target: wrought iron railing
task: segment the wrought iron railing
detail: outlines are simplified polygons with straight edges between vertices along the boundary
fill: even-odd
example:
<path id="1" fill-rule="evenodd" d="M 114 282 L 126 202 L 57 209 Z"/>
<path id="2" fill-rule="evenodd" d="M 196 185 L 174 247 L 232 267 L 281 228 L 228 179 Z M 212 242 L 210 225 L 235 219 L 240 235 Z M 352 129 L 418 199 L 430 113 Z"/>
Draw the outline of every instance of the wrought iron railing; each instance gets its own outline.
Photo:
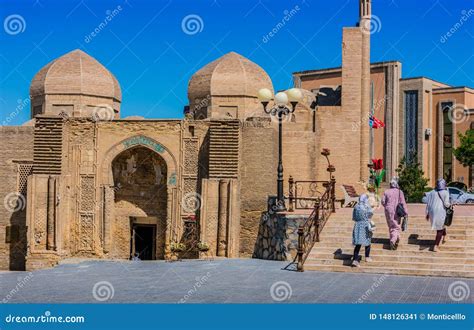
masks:
<path id="1" fill-rule="evenodd" d="M 335 210 L 335 179 L 331 177 L 331 181 L 325 183 L 325 190 L 322 196 L 315 201 L 314 207 L 312 212 L 308 219 L 298 228 L 298 248 L 296 256 L 292 263 L 297 263 L 297 271 L 303 271 L 303 265 L 315 243 L 319 241 L 319 236 L 330 216 Z"/>
<path id="2" fill-rule="evenodd" d="M 326 190 L 326 186 L 329 181 L 306 180 L 294 180 L 292 176 L 290 176 L 289 181 L 289 193 L 288 197 L 289 201 L 288 207 L 288 211 L 292 212 L 296 209 L 313 209 L 316 201 L 320 200 Z"/>

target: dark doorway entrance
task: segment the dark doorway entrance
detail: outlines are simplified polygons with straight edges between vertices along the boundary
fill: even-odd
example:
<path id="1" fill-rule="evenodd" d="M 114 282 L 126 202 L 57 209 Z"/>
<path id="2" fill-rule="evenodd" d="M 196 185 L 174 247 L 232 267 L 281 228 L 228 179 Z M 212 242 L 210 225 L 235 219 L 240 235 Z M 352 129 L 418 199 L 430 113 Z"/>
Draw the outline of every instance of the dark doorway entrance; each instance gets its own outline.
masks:
<path id="1" fill-rule="evenodd" d="M 155 254 L 156 232 L 156 225 L 134 224 L 132 230 L 132 256 L 136 255 L 142 260 L 156 260 Z"/>

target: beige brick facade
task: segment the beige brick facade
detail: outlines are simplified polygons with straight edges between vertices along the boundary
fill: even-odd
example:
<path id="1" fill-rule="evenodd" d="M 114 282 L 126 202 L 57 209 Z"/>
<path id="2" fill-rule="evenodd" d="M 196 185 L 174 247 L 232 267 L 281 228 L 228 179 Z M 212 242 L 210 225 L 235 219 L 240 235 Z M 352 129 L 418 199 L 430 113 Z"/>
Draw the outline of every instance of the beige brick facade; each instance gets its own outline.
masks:
<path id="1" fill-rule="evenodd" d="M 1 195 L 6 206 L 0 210 L 0 269 L 34 269 L 52 266 L 62 259 L 72 257 L 127 259 L 137 255 L 146 259 L 167 259 L 196 257 L 207 255 L 226 257 L 252 257 L 257 245 L 268 244 L 257 240 L 262 213 L 267 210 L 267 199 L 276 193 L 276 171 L 278 156 L 278 122 L 265 112 L 256 95 L 260 88 L 274 89 L 271 80 L 261 67 L 236 53 L 229 53 L 203 67 L 191 77 L 188 88 L 189 111 L 183 120 L 131 118 L 120 119 L 121 94 L 119 85 L 112 73 L 84 52 L 75 50 L 46 65 L 33 79 L 30 90 L 32 126 L 0 127 L 0 135 L 3 140 L 0 156 Z M 401 62 L 370 63 L 370 36 L 362 30 L 370 16 L 370 0 L 361 2 L 361 27 L 344 28 L 342 36 L 342 68 L 299 72 L 294 74 L 295 87 L 300 88 L 304 98 L 297 106 L 294 114 L 285 117 L 283 124 L 283 162 L 285 183 L 291 175 L 295 180 L 328 180 L 327 163 L 320 150 L 329 148 L 337 182 L 354 185 L 359 192 L 365 188 L 369 158 L 384 158 L 388 177 L 392 175 L 405 151 L 406 126 L 405 91 L 417 90 L 419 95 L 416 113 L 418 156 L 431 183 L 443 172 L 443 143 L 442 102 L 450 101 L 467 109 L 474 108 L 474 92 L 468 88 L 455 88 L 423 78 L 401 80 Z M 311 108 L 316 92 L 324 86 L 342 87 L 340 104 Z M 472 174 L 453 159 L 452 178 L 472 181 Z M 472 112 L 468 112 L 453 125 L 454 132 L 464 131 L 473 125 Z M 371 112 L 386 123 L 386 128 L 376 131 L 368 129 L 368 116 Z M 209 251 L 196 251 L 199 242 L 209 246 Z M 428 127 L 434 133 L 429 139 L 425 134 Z M 459 145 L 458 138 L 454 135 L 453 146 Z M 288 184 L 283 191 L 288 195 Z"/>

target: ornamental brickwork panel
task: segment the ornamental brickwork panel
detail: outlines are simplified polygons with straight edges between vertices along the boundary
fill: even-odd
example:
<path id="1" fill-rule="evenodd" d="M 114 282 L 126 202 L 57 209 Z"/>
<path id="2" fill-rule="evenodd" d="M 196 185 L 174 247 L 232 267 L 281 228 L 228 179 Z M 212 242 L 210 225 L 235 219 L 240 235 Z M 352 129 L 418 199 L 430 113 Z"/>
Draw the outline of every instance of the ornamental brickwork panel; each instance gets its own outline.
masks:
<path id="1" fill-rule="evenodd" d="M 95 189 L 94 184 L 94 177 L 92 176 L 83 176 L 81 177 L 80 188 L 80 197 L 81 195 L 80 202 L 80 211 L 83 212 L 93 212 L 94 210 Z"/>
<path id="2" fill-rule="evenodd" d="M 94 230 L 93 215 L 89 214 L 80 214 L 79 233 L 79 249 L 83 251 L 89 251 L 93 250 L 93 240 Z"/>
<path id="3" fill-rule="evenodd" d="M 195 139 L 188 139 L 184 141 L 184 174 L 195 175 L 197 175 L 198 169 L 198 141 Z"/>

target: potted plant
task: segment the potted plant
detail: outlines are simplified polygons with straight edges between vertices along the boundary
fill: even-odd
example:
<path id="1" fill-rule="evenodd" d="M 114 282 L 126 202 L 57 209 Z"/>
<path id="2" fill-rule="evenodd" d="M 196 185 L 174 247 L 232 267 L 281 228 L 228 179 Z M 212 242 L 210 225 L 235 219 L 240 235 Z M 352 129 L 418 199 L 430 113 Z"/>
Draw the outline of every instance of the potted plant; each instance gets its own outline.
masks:
<path id="1" fill-rule="evenodd" d="M 186 249 L 186 245 L 183 243 L 176 242 L 172 242 L 170 246 L 171 251 L 176 253 L 178 252 L 182 252 Z"/>
<path id="2" fill-rule="evenodd" d="M 204 242 L 199 242 L 197 245 L 198 250 L 201 252 L 205 252 L 209 251 L 209 247 L 210 248 L 208 243 Z"/>

